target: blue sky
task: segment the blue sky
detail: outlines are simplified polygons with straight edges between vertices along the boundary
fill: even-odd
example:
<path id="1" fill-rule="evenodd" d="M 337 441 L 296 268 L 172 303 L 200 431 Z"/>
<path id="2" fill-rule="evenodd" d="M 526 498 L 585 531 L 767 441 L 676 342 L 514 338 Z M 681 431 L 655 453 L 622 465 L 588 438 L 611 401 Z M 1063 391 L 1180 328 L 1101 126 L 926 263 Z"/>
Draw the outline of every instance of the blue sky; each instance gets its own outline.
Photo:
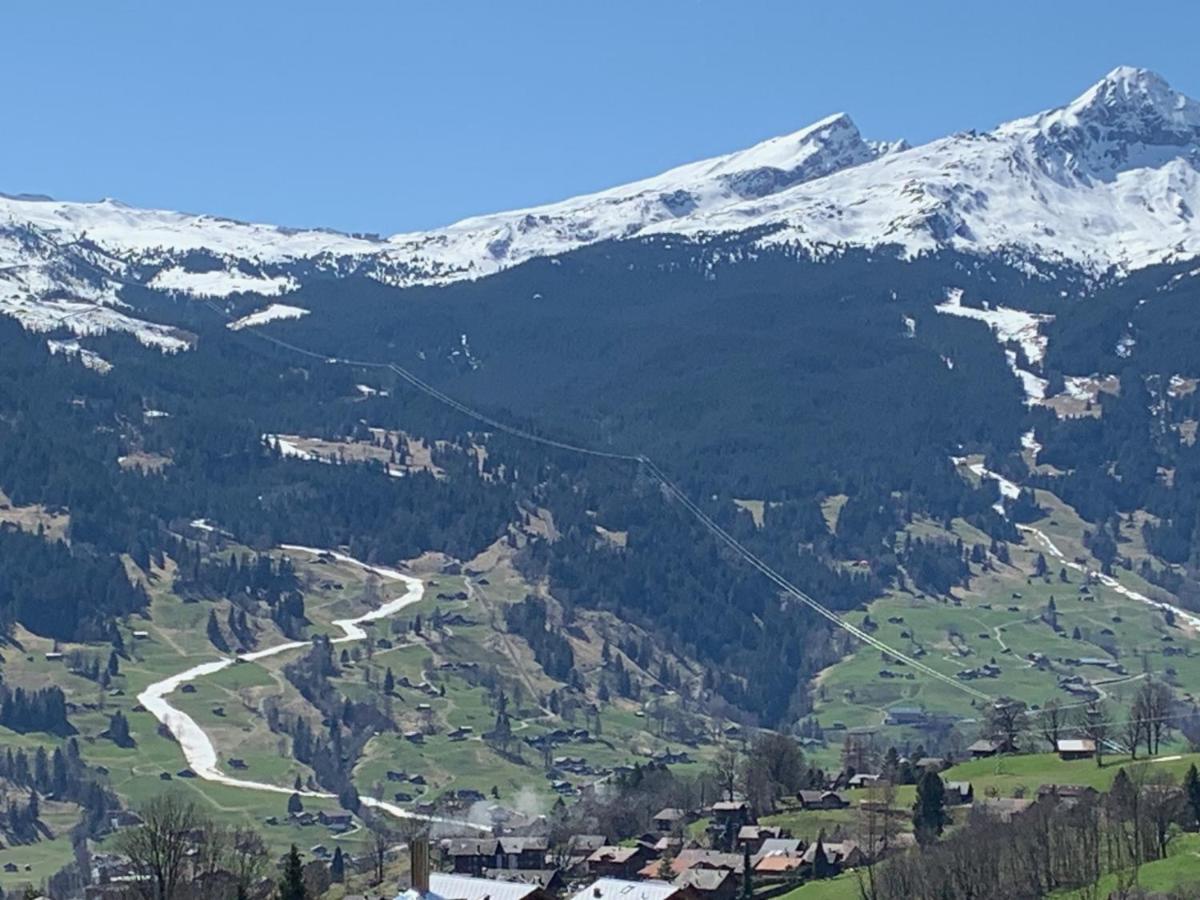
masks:
<path id="1" fill-rule="evenodd" d="M 46 2 L 0 6 L 6 76 L 0 137 L 0 190 L 75 199 L 118 198 L 132 204 L 216 213 L 249 220 L 387 233 L 436 226 L 468 215 L 544 202 L 632 180 L 690 160 L 739 148 L 840 110 L 850 113 L 866 137 L 920 142 L 956 130 L 981 127 L 1068 101 L 1118 63 L 1153 68 L 1184 92 L 1200 97 L 1200 5 L 1194 2 L 941 2 L 778 2 L 687 0 L 500 2 L 324 2 L 257 0 Z"/>

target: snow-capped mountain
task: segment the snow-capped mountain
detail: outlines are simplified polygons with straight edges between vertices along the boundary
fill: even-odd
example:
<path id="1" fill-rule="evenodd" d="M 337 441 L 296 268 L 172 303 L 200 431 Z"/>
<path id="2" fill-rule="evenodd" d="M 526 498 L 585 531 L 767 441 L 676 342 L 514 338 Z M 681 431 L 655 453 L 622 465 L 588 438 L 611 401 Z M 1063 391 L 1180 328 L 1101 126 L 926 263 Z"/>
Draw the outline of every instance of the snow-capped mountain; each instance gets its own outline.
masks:
<path id="1" fill-rule="evenodd" d="M 732 208 L 693 217 L 677 229 L 686 235 L 728 231 L 751 223 L 776 229 L 767 242 L 796 244 L 818 250 L 832 246 L 897 244 L 909 255 L 945 247 L 976 253 L 1004 252 L 1029 259 L 1069 263 L 1093 270 L 1128 269 L 1200 255 L 1200 231 L 1193 214 L 1200 205 L 1200 104 L 1169 87 L 1161 77 L 1147 70 L 1119 67 L 1067 106 L 1005 124 L 989 132 L 957 134 Z"/>
<path id="2" fill-rule="evenodd" d="M 293 285 L 285 275 L 266 275 L 303 261 L 329 272 L 363 271 L 389 284 L 441 282 L 485 275 L 533 257 L 559 253 L 600 240 L 634 236 L 650 226 L 665 225 L 779 191 L 880 157 L 905 145 L 865 142 L 849 117 L 837 114 L 790 135 L 770 139 L 746 150 L 682 166 L 652 178 L 556 204 L 469 219 L 440 230 L 396 235 L 386 240 L 359 238 L 328 231 L 288 229 L 164 211 L 135 209 L 109 199 L 98 203 L 69 203 L 40 198 L 0 196 L 0 233 L 12 239 L 59 245 L 63 254 L 85 253 L 92 266 L 118 280 L 131 278 L 158 288 L 202 296 L 221 296 L 244 290 L 277 296 Z M 192 272 L 184 267 L 185 257 L 198 252 L 225 264 Z"/>
<path id="3" fill-rule="evenodd" d="M 1094 271 L 1123 270 L 1200 255 L 1200 228 L 1193 213 L 1200 205 L 1200 106 L 1145 69 L 1118 68 L 1066 106 L 999 126 L 989 132 L 956 134 L 918 147 L 866 141 L 847 115 L 834 115 L 807 128 L 731 154 L 681 166 L 655 177 L 550 205 L 471 218 L 445 228 L 381 239 L 235 222 L 210 216 L 131 208 L 113 201 L 77 203 L 0 195 L 0 309 L 36 329 L 131 330 L 149 344 L 178 348 L 179 335 L 159 335 L 121 309 L 120 288 L 131 283 L 194 297 L 221 297 L 244 291 L 279 298 L 314 274 L 361 274 L 397 286 L 483 277 L 535 257 L 556 255 L 597 241 L 673 233 L 701 240 L 755 229 L 754 242 L 794 245 L 819 256 L 841 246 L 896 246 L 908 256 L 942 248 L 1028 260 L 1071 264 Z"/>
<path id="4" fill-rule="evenodd" d="M 718 215 L 776 195 L 795 185 L 817 182 L 830 174 L 876 160 L 906 148 L 906 143 L 865 142 L 849 116 L 837 113 L 795 133 L 765 141 L 746 150 L 678 167 L 655 177 L 554 204 L 467 219 L 436 232 L 394 236 L 388 241 L 392 251 L 438 272 L 437 280 L 486 275 L 534 257 L 552 255 L 602 240 L 629 238 L 652 231 L 672 233 L 709 216 Z"/>

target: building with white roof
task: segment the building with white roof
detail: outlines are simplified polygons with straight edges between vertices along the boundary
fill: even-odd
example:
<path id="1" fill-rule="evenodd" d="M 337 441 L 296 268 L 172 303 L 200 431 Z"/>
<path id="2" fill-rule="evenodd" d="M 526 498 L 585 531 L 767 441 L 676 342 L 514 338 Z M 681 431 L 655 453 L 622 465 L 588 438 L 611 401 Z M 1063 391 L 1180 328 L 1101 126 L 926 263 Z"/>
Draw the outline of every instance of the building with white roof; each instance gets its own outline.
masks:
<path id="1" fill-rule="evenodd" d="M 656 880 L 632 881 L 610 878 L 601 878 L 576 894 L 570 900 L 675 900 L 682 892 L 679 887 L 668 882 Z"/>

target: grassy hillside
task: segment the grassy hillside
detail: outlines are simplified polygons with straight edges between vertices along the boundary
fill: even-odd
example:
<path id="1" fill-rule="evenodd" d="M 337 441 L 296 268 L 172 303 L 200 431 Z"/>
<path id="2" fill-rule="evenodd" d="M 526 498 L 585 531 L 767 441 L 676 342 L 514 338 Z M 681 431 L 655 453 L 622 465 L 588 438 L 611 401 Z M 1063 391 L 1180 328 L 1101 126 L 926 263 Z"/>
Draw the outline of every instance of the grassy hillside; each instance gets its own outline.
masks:
<path id="1" fill-rule="evenodd" d="M 1137 884 L 1146 891 L 1163 892 L 1186 889 L 1186 896 L 1200 896 L 1200 834 L 1183 834 L 1174 840 L 1170 848 L 1170 854 L 1167 858 L 1142 865 L 1137 874 Z M 1096 897 L 1107 897 L 1120 886 L 1117 874 L 1110 874 L 1100 879 L 1097 884 Z M 1052 900 L 1063 900 L 1078 895 L 1078 891 L 1060 891 L 1051 895 Z M 1120 880 L 1128 884 L 1133 874 L 1125 873 Z"/>
<path id="2" fill-rule="evenodd" d="M 425 561 L 425 598 L 393 619 L 371 625 L 372 642 L 347 645 L 332 687 L 342 696 L 390 710 L 398 731 L 380 733 L 368 742 L 352 776 L 360 794 L 392 800 L 397 790 L 409 794 L 412 804 L 437 803 L 450 792 L 471 788 L 489 796 L 489 800 L 528 812 L 547 811 L 555 798 L 542 753 L 523 739 L 558 729 L 589 728 L 590 739 L 557 746 L 550 755 L 583 759 L 582 772 L 557 772 L 555 779 L 582 786 L 599 776 L 586 773 L 649 760 L 657 752 L 686 750 L 694 761 L 681 767 L 698 770 L 711 754 L 705 719 L 676 708 L 679 699 L 646 692 L 643 702 L 596 699 L 601 633 L 616 626 L 598 616 L 581 617 L 571 636 L 587 697 L 598 705 L 599 716 L 589 716 L 579 704 L 556 714 L 544 706 L 545 696 L 563 685 L 545 675 L 525 641 L 504 631 L 504 607 L 531 591 L 500 554 L 477 562 L 474 577 L 438 573 Z M 286 796 L 219 785 L 180 775 L 186 764 L 180 748 L 136 702 L 136 695 L 153 682 L 220 655 L 205 632 L 211 609 L 223 620 L 228 602 L 184 602 L 174 591 L 175 571 L 169 562 L 144 578 L 152 597 L 148 616 L 123 628 L 128 654 L 109 692 L 67 668 L 51 651 L 77 650 L 107 658 L 109 647 L 58 644 L 18 630 L 18 647 L 4 651 L 4 681 L 15 687 L 61 686 L 75 708 L 71 715 L 86 762 L 106 768 L 111 786 L 131 808 L 168 789 L 186 792 L 218 823 L 257 827 L 274 850 L 324 843 L 357 855 L 366 845 L 362 830 L 338 837 L 318 826 L 300 827 L 286 821 Z M 304 715 L 320 729 L 320 715 L 282 672 L 301 650 L 229 667 L 172 694 L 172 702 L 198 722 L 211 737 L 224 770 L 230 757 L 245 760 L 245 777 L 282 786 L 310 779 L 313 770 L 292 758 L 289 737 L 270 731 L 264 712 L 268 703 L 287 715 Z M 340 634 L 330 622 L 367 611 L 396 589 L 352 565 L 293 551 L 312 634 Z M 0 888 L 48 877 L 72 857 L 66 833 L 79 817 L 70 809 L 47 818 L 57 837 L 36 844 L 0 850 L 0 864 L 16 862 L 18 873 L 0 873 Z M 497 688 L 509 696 L 514 738 L 504 753 L 482 737 L 494 727 Z M 52 749 L 59 739 L 0 728 L 0 745 L 32 751 L 41 746 Z M 118 709 L 126 715 L 137 746 L 125 749 L 100 736 Z M 263 618 L 255 622 L 260 648 L 285 640 L 273 623 Z M 686 747 L 676 725 L 691 722 L 702 742 Z M 392 769 L 425 779 L 423 785 L 391 782 L 386 776 Z M 305 799 L 307 811 L 336 810 L 337 800 Z M 402 731 L 425 731 L 423 744 L 406 741 Z M 389 696 L 382 689 L 388 668 L 398 684 Z M 450 735 L 455 729 L 468 729 L 459 740 Z"/>
<path id="3" fill-rule="evenodd" d="M 1192 650 L 1193 631 L 1177 622 L 1171 625 L 1160 611 L 1088 580 L 1083 573 L 1064 568 L 1049 555 L 1046 577 L 1034 577 L 1040 545 L 1031 540 L 1009 546 L 1008 564 L 989 555 L 986 565 L 972 565 L 970 588 L 957 587 L 945 597 L 913 589 L 892 591 L 867 607 L 876 637 L 950 676 L 991 663 L 1000 669 L 999 675 L 962 682 L 993 697 L 1010 696 L 1036 708 L 1053 698 L 1065 705 L 1079 705 L 1082 699 L 1060 688 L 1059 678 L 1082 676 L 1114 710 L 1126 706 L 1147 672 L 1166 679 L 1185 698 L 1200 681 L 1200 654 Z M 836 766 L 842 739 L 838 727 L 875 730 L 880 747 L 911 748 L 932 739 L 916 728 L 886 724 L 888 708 L 915 707 L 962 720 L 957 735 L 945 749 L 959 754 L 977 735 L 982 703 L 949 685 L 916 674 L 872 648 L 859 645 L 848 657 L 822 672 L 814 688 L 814 713 L 826 731 L 827 746 L 813 752 L 819 761 Z M 1044 491 L 1037 496 L 1047 515 L 1033 525 L 1049 534 L 1068 559 L 1090 557 L 1081 540 L 1086 524 L 1068 507 Z M 959 519 L 946 528 L 919 519 L 907 530 L 915 537 L 962 541 L 966 547 L 990 544 L 987 537 Z M 1137 560 L 1146 554 L 1135 524 L 1123 526 L 1128 541 L 1121 549 Z M 1155 596 L 1155 589 L 1132 573 L 1118 569 L 1119 580 L 1129 588 Z M 1092 658 L 1108 661 L 1110 668 L 1070 661 Z M 1039 666 L 1029 659 L 1035 653 L 1046 657 Z M 848 617 L 861 624 L 863 615 L 851 613 Z"/>
<path id="4" fill-rule="evenodd" d="M 1200 766 L 1200 753 L 1162 755 L 1150 760 L 1131 760 L 1127 755 L 1107 756 L 1099 768 L 1093 760 L 1064 761 L 1054 754 L 1007 755 L 970 761 L 954 766 L 942 773 L 943 780 L 968 781 L 972 783 L 977 797 L 994 795 L 1004 797 L 1035 796 L 1038 786 L 1044 784 L 1069 784 L 1091 786 L 1100 791 L 1107 791 L 1120 768 L 1144 766 L 1151 770 L 1166 772 L 1180 780 L 1192 764 Z"/>

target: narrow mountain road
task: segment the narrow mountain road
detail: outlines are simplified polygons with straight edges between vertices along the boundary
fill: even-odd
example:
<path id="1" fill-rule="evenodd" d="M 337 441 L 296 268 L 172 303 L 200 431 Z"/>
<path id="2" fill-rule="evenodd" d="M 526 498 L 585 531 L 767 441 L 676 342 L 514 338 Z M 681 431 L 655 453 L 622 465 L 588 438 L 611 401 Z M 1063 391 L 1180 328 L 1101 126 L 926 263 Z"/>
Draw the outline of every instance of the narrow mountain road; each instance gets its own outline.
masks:
<path id="1" fill-rule="evenodd" d="M 297 793 L 304 797 L 333 799 L 333 793 L 307 790 L 294 791 L 292 787 L 272 784 L 233 777 L 220 770 L 216 749 L 205 731 L 186 713 L 171 705 L 168 697 L 183 685 L 216 673 L 240 662 L 254 662 L 280 654 L 309 647 L 310 641 L 292 641 L 232 657 L 226 657 L 199 664 L 146 687 L 138 696 L 139 703 L 170 731 L 177 741 L 190 768 L 200 779 L 237 788 L 287 795 Z M 315 555 L 327 554 L 341 562 L 359 567 L 386 581 L 403 583 L 406 589 L 404 593 L 359 617 L 332 621 L 344 634 L 331 640 L 335 644 L 359 641 L 368 637 L 362 624 L 389 617 L 420 601 L 425 593 L 422 580 L 386 567 L 372 566 L 341 553 L 296 545 L 283 545 L 284 550 Z M 360 802 L 366 807 L 379 810 L 398 818 L 416 820 L 473 831 L 490 832 L 488 828 L 467 822 L 417 814 L 395 804 L 363 795 Z"/>

